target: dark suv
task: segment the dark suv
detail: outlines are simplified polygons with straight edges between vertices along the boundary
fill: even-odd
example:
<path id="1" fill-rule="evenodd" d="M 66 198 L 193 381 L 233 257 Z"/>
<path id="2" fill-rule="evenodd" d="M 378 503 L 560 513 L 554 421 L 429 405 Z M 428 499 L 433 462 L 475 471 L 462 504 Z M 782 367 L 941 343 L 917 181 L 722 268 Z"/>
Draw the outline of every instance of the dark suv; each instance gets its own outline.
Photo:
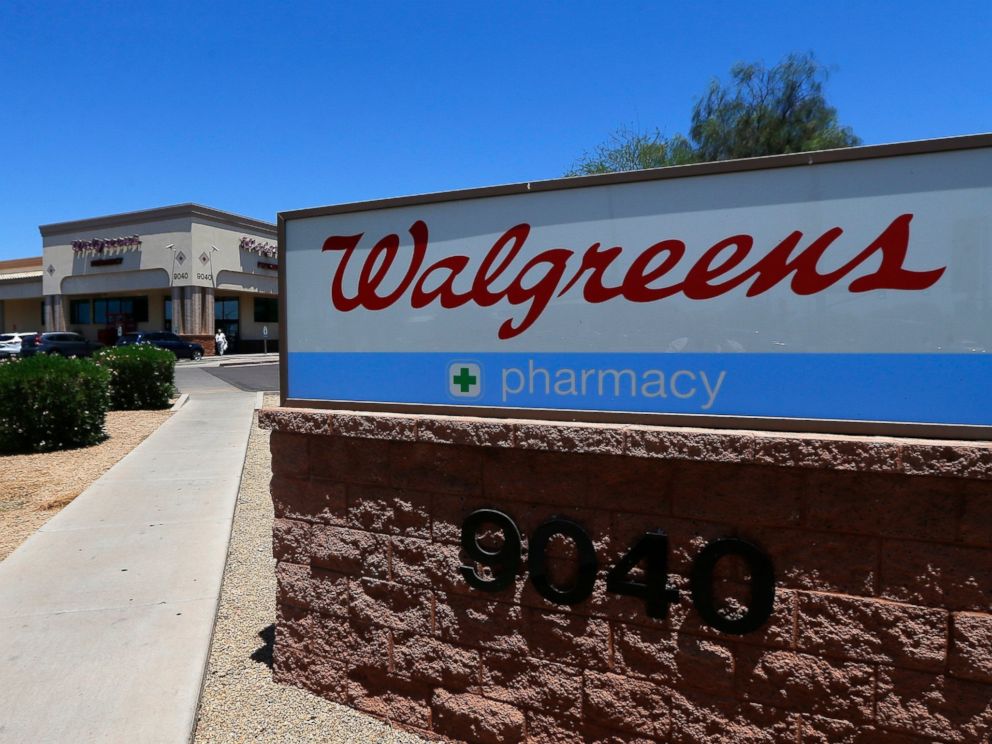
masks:
<path id="1" fill-rule="evenodd" d="M 138 344 L 148 344 L 171 351 L 179 358 L 188 358 L 196 360 L 203 357 L 203 347 L 198 344 L 185 341 L 173 332 L 153 332 L 141 331 L 123 335 L 116 341 L 116 346 L 124 346 Z"/>
<path id="2" fill-rule="evenodd" d="M 38 354 L 56 354 L 68 357 L 73 356 L 85 357 L 102 348 L 102 344 L 89 341 L 77 333 L 67 332 L 48 332 L 30 336 L 26 336 L 21 339 L 21 345 L 20 356 L 26 357 Z"/>

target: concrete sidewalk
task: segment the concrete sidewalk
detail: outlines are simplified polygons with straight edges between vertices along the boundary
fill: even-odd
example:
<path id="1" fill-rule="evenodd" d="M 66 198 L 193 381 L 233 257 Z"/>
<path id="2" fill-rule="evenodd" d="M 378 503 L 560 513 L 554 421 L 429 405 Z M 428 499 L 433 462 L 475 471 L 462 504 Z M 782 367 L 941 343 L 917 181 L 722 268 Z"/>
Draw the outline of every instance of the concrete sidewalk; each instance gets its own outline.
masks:
<path id="1" fill-rule="evenodd" d="M 228 544 L 256 395 L 235 389 L 200 369 L 177 369 L 177 384 L 191 396 L 184 407 L 0 564 L 0 627 L 4 636 L 0 656 L 0 742 L 187 742 L 192 732 L 222 582 Z"/>
<path id="2" fill-rule="evenodd" d="M 276 352 L 271 352 L 267 354 L 260 353 L 254 354 L 238 354 L 219 356 L 213 355 L 204 357 L 199 360 L 177 360 L 177 369 L 193 367 L 215 367 L 251 365 L 260 364 L 278 364 L 281 356 Z"/>

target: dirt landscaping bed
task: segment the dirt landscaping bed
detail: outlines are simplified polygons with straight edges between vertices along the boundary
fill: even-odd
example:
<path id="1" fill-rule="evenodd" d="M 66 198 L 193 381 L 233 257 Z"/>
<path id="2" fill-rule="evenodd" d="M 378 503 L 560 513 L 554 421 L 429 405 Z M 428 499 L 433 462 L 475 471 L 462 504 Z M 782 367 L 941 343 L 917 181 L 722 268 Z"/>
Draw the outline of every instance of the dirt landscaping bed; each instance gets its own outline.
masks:
<path id="1" fill-rule="evenodd" d="M 153 432 L 171 415 L 171 410 L 152 411 L 112 411 L 107 414 L 106 425 L 108 439 L 98 445 L 77 449 L 38 454 L 0 456 L 0 560 L 4 559 L 41 526 Z"/>

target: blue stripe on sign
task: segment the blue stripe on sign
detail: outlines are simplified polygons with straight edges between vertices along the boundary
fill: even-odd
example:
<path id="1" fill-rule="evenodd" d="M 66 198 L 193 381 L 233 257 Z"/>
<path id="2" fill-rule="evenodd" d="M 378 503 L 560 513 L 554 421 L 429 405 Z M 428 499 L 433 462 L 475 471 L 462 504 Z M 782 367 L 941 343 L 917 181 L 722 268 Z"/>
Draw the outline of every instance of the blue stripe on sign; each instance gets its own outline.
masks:
<path id="1" fill-rule="evenodd" d="M 979 425 L 992 425 L 992 354 L 803 354 L 605 353 L 338 353 L 293 352 L 288 355 L 288 391 L 291 398 L 353 401 L 662 413 L 673 413 Z"/>

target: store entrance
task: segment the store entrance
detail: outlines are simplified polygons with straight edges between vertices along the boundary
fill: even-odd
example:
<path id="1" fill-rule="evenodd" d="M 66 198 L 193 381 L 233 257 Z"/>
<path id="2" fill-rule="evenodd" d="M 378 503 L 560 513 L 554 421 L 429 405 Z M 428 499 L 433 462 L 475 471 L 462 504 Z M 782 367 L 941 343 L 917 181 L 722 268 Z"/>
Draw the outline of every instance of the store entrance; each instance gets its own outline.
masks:
<path id="1" fill-rule="evenodd" d="M 125 334 L 135 332 L 138 328 L 137 323 L 134 317 L 131 313 L 116 313 L 108 312 L 106 315 L 106 326 L 97 331 L 98 340 L 105 345 L 111 346 L 115 344 L 120 337 Z"/>
<path id="2" fill-rule="evenodd" d="M 238 334 L 239 324 L 237 320 L 215 320 L 215 325 L 214 332 L 216 335 L 217 330 L 222 330 L 228 341 L 228 345 L 225 354 L 237 353 Z"/>
<path id="3" fill-rule="evenodd" d="M 227 338 L 228 344 L 226 354 L 239 353 L 239 334 L 240 306 L 239 297 L 216 297 L 214 306 L 215 310 L 214 333 L 218 330 L 222 330 Z"/>

